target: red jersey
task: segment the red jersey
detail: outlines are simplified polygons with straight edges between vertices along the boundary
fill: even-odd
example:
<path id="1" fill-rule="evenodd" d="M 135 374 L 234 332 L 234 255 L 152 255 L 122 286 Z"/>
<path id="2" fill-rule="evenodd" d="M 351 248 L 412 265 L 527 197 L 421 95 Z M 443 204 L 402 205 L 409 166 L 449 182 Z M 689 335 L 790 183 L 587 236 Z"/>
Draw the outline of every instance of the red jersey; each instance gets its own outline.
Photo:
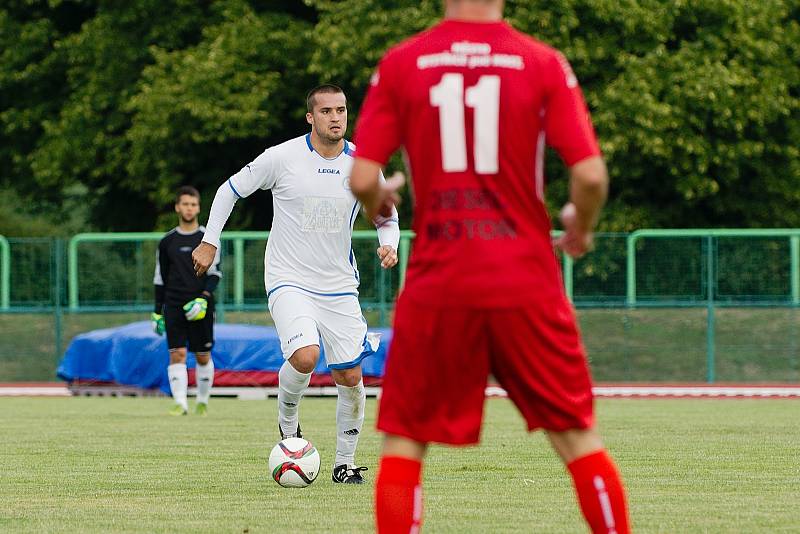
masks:
<path id="1" fill-rule="evenodd" d="M 558 51 L 514 29 L 504 22 L 480 23 L 447 20 L 407 40 L 387 52 L 374 75 L 358 121 L 355 136 L 356 156 L 384 164 L 398 147 L 404 146 L 413 186 L 415 243 L 408 267 L 403 296 L 432 305 L 486 308 L 515 306 L 563 293 L 559 267 L 550 239 L 551 224 L 544 203 L 543 161 L 546 143 L 555 148 L 568 166 L 600 153 L 583 97 L 569 63 Z"/>

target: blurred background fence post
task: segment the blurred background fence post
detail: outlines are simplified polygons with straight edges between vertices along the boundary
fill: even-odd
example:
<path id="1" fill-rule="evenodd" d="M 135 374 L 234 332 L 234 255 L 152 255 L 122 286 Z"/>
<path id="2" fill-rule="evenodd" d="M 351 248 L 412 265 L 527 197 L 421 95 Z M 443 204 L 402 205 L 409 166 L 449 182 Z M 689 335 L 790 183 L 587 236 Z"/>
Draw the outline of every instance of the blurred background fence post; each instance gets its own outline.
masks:
<path id="1" fill-rule="evenodd" d="M 8 311 L 10 298 L 10 249 L 8 241 L 4 236 L 0 235 L 0 309 Z"/>

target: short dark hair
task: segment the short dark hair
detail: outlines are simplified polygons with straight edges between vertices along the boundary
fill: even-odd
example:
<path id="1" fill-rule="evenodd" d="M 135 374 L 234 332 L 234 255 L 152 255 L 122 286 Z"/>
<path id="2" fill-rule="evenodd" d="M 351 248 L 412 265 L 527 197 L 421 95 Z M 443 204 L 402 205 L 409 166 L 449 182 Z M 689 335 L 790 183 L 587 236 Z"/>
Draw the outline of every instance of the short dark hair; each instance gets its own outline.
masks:
<path id="1" fill-rule="evenodd" d="M 325 94 L 336 94 L 340 93 L 344 94 L 344 91 L 338 86 L 331 84 L 324 84 L 318 86 L 314 88 L 308 93 L 307 98 L 307 112 L 312 113 L 315 102 L 315 95 L 324 93 Z"/>
<path id="2" fill-rule="evenodd" d="M 180 201 L 181 196 L 188 195 L 197 198 L 199 203 L 201 197 L 199 192 L 194 186 L 184 185 L 179 188 L 176 192 L 175 198 L 175 202 L 177 205 Z"/>

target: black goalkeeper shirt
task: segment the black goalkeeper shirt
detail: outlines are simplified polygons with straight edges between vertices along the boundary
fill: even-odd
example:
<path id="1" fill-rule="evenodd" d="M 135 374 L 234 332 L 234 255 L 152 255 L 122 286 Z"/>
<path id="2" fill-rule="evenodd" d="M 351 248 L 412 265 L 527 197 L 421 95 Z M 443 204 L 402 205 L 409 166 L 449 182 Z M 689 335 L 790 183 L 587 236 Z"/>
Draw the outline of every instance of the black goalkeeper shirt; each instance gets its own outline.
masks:
<path id="1" fill-rule="evenodd" d="M 156 298 L 155 309 L 156 313 L 162 313 L 163 304 L 182 306 L 187 302 L 202 295 L 203 290 L 212 293 L 221 279 L 220 262 L 220 255 L 218 250 L 213 263 L 205 275 L 197 277 L 195 273 L 191 253 L 200 244 L 204 235 L 205 228 L 201 226 L 193 233 L 183 233 L 177 227 L 166 234 L 159 243 L 156 258 L 154 281 Z"/>

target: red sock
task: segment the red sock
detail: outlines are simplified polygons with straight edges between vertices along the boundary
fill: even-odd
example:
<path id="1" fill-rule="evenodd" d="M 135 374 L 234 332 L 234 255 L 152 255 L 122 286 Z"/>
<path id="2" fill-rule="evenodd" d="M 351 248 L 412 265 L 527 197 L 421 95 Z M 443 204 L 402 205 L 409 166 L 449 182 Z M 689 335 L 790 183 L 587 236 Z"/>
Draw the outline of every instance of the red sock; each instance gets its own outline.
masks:
<path id="1" fill-rule="evenodd" d="M 572 476 L 582 512 L 593 533 L 614 534 L 628 534 L 630 530 L 624 489 L 621 478 L 613 461 L 604 449 L 573 460 L 567 466 Z"/>
<path id="2" fill-rule="evenodd" d="M 375 505 L 377 525 L 377 533 L 382 534 L 406 534 L 419 532 L 422 520 L 422 488 L 420 475 L 421 471 L 421 462 L 413 459 L 394 456 L 385 456 L 381 458 L 375 489 Z"/>

